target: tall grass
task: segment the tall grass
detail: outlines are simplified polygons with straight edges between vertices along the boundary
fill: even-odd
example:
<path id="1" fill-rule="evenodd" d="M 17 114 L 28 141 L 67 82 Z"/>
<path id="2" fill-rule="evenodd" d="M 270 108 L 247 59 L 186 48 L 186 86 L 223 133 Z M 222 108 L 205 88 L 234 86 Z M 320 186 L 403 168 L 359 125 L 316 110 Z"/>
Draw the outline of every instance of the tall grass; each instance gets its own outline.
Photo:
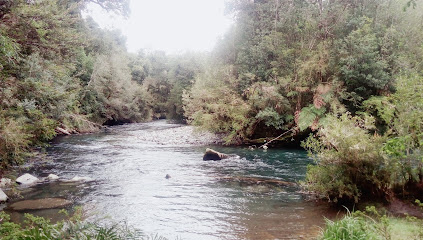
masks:
<path id="1" fill-rule="evenodd" d="M 0 212 L 0 239 L 5 240 L 166 240 L 168 239 L 158 235 L 146 236 L 140 231 L 130 227 L 126 223 L 109 225 L 104 225 L 97 223 L 93 223 L 82 221 L 78 216 L 53 224 L 47 219 L 41 217 L 37 217 L 29 214 L 25 214 L 25 220 L 23 224 L 17 224 L 10 221 L 10 216 L 3 212 Z"/>
<path id="2" fill-rule="evenodd" d="M 326 220 L 326 226 L 320 237 L 321 240 L 400 240 L 419 240 L 423 239 L 423 220 L 411 217 L 401 218 L 390 217 L 385 214 L 380 214 L 375 207 L 367 207 L 365 213 L 360 211 L 353 212 L 349 212 L 341 219 L 336 221 Z"/>
<path id="3" fill-rule="evenodd" d="M 378 237 L 369 226 L 367 221 L 361 218 L 357 217 L 350 213 L 348 213 L 343 219 L 336 221 L 332 221 L 328 219 L 326 221 L 326 228 L 323 232 L 321 239 L 328 240 L 345 240 L 349 239 L 354 240 L 378 240 L 383 238 Z"/>

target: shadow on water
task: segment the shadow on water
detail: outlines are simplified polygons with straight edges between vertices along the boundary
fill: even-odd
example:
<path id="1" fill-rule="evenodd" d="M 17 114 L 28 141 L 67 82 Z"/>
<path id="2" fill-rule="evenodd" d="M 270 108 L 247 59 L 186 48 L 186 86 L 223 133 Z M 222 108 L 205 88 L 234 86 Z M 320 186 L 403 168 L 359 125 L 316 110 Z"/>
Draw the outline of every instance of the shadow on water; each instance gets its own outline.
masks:
<path id="1" fill-rule="evenodd" d="M 48 150 L 48 156 L 50 160 L 32 169 L 32 173 L 42 177 L 52 173 L 59 175 L 62 179 L 70 179 L 76 175 L 90 177 L 95 181 L 75 184 L 58 182 L 38 185 L 23 192 L 25 199 L 36 199 L 48 197 L 58 197 L 72 200 L 76 205 L 89 206 L 93 218 L 109 216 L 116 221 L 124 221 L 148 234 L 157 234 L 174 239 L 177 235 L 183 239 L 309 239 L 317 234 L 320 226 L 324 225 L 324 217 L 333 218 L 338 213 L 325 205 L 306 201 L 296 185 L 278 186 L 266 184 L 254 184 L 233 180 L 241 177 L 274 179 L 289 182 L 296 182 L 304 178 L 307 166 L 311 161 L 304 151 L 287 149 L 251 150 L 245 148 L 214 146 L 199 146 L 189 141 L 192 136 L 180 136 L 191 134 L 185 126 L 158 121 L 150 123 L 121 125 L 113 127 L 105 133 L 64 137 L 54 142 Z M 219 151 L 236 156 L 222 161 L 202 161 L 202 156 L 206 147 L 212 147 Z M 57 209 L 31 211 L 36 215 L 58 219 Z M 22 219 L 23 212 L 11 212 L 15 220 Z"/>

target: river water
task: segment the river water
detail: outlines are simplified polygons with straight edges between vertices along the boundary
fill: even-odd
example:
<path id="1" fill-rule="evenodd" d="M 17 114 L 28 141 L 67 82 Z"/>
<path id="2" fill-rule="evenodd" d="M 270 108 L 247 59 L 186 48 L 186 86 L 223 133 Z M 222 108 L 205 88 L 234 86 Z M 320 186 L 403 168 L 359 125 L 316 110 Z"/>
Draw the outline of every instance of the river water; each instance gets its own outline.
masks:
<path id="1" fill-rule="evenodd" d="M 93 181 L 78 183 L 58 182 L 41 184 L 23 191 L 22 195 L 29 200 L 47 197 L 59 197 L 71 200 L 78 206 L 84 206 L 92 218 L 103 219 L 109 217 L 116 222 L 124 221 L 148 235 L 158 235 L 174 239 L 309 239 L 316 236 L 324 222 L 324 217 L 333 218 L 337 213 L 325 205 L 307 201 L 296 186 L 275 186 L 243 183 L 231 178 L 243 177 L 276 179 L 291 182 L 296 182 L 304 178 L 307 164 L 312 162 L 304 150 L 270 149 L 266 151 L 237 147 L 203 146 L 200 137 L 199 141 L 192 141 L 185 126 L 159 121 L 149 123 L 133 124 L 113 127 L 108 131 L 103 133 L 62 137 L 54 142 L 47 152 L 49 160 L 28 170 L 33 174 L 44 177 L 51 173 L 58 175 L 63 179 L 69 179 L 77 175 L 92 178 Z M 206 147 L 211 147 L 221 152 L 232 154 L 231 158 L 220 161 L 203 161 L 202 157 Z M 32 211 L 31 213 L 55 219 L 58 215 L 56 209 Z M 11 212 L 14 219 L 22 218 L 22 212 Z M 171 177 L 165 178 L 168 173 Z"/>

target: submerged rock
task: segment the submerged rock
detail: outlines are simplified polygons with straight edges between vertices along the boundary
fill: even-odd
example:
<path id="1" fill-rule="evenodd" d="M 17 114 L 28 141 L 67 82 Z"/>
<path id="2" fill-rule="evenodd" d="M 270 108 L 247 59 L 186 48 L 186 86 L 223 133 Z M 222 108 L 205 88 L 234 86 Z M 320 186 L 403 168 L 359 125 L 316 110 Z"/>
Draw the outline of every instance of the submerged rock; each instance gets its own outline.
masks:
<path id="1" fill-rule="evenodd" d="M 4 188 L 8 187 L 12 185 L 12 180 L 8 178 L 1 178 L 0 181 L 0 188 Z"/>
<path id="2" fill-rule="evenodd" d="M 53 181 L 60 179 L 58 178 L 60 177 L 54 174 L 49 174 L 47 178 L 48 180 Z"/>
<path id="3" fill-rule="evenodd" d="M 8 200 L 8 196 L 0 189 L 0 204 L 2 202 L 6 202 Z"/>
<path id="4" fill-rule="evenodd" d="M 33 176 L 30 174 L 27 173 L 23 175 L 16 179 L 16 181 L 18 184 L 25 185 L 31 185 L 36 183 L 40 180 L 34 176 Z"/>
<path id="5" fill-rule="evenodd" d="M 276 179 L 272 179 L 256 177 L 240 177 L 242 176 L 236 177 L 229 176 L 227 177 L 220 177 L 218 178 L 222 181 L 233 182 L 237 182 L 242 183 L 248 185 L 264 185 L 283 186 L 297 186 L 297 183 L 293 182 L 289 182 L 281 180 Z"/>
<path id="6" fill-rule="evenodd" d="M 207 148 L 203 157 L 203 160 L 207 161 L 210 160 L 215 160 L 213 161 L 225 159 L 229 157 L 228 155 L 221 153 L 209 148 Z"/>
<path id="7" fill-rule="evenodd" d="M 72 202 L 68 200 L 60 198 L 46 198 L 42 199 L 32 200 L 28 200 L 20 201 L 12 204 L 7 208 L 9 208 L 15 211 L 34 210 L 46 209 L 61 208 L 65 207 L 72 204 Z"/>

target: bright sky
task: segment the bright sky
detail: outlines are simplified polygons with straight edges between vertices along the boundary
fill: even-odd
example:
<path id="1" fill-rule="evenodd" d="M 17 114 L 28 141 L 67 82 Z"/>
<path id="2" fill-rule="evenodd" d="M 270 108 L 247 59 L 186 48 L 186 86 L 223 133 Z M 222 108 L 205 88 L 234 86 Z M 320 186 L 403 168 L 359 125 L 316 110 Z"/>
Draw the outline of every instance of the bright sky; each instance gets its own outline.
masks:
<path id="1" fill-rule="evenodd" d="M 223 35 L 228 29 L 232 21 L 223 15 L 224 7 L 224 0 L 130 0 L 131 16 L 126 20 L 117 16 L 110 16 L 108 13 L 97 6 L 89 6 L 89 13 L 100 26 L 104 28 L 115 28 L 120 29 L 127 38 L 127 47 L 129 52 L 135 52 L 141 48 L 155 50 L 162 50 L 170 53 L 174 53 L 186 51 L 210 51 L 213 47 L 218 37 Z"/>

